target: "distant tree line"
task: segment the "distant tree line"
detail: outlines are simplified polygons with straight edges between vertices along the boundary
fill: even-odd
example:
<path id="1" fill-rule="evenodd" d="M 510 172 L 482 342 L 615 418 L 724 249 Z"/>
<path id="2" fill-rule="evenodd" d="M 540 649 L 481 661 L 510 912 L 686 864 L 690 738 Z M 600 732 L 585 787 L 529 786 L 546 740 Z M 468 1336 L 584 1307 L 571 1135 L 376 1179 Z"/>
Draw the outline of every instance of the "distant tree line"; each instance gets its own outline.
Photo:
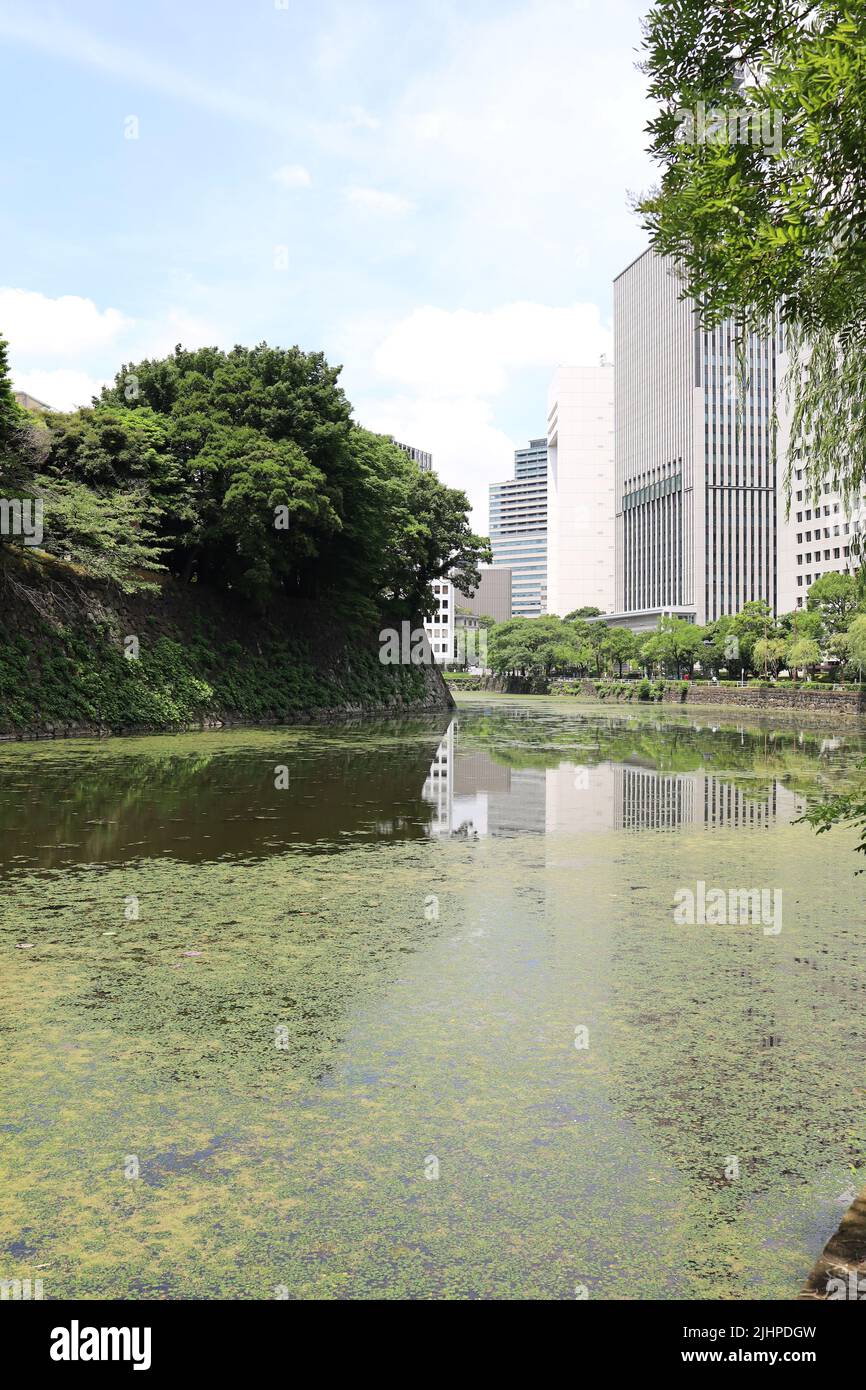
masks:
<path id="1" fill-rule="evenodd" d="M 581 608 L 562 618 L 552 615 L 533 618 L 518 617 L 492 626 L 488 633 L 488 663 L 494 672 L 547 680 L 557 676 L 620 677 L 630 672 L 689 679 L 699 671 L 704 678 L 778 677 L 783 671 L 793 678 L 812 678 L 823 664 L 830 663 L 843 678 L 860 681 L 866 662 L 866 607 L 855 576 L 830 572 L 811 584 L 805 608 L 775 618 L 765 601 L 747 602 L 738 614 L 725 616 L 703 626 L 675 617 L 661 617 L 654 631 L 641 634 L 590 619 L 601 617 L 599 609 Z"/>

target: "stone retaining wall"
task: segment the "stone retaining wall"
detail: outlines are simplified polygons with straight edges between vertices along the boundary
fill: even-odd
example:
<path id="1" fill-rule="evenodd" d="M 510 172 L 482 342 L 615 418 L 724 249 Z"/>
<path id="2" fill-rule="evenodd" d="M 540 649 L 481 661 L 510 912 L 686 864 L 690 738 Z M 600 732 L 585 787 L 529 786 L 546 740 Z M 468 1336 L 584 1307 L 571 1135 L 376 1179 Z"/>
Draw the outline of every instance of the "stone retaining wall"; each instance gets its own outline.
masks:
<path id="1" fill-rule="evenodd" d="M 658 703 L 710 707 L 745 708 L 755 712 L 782 710 L 815 713 L 831 719 L 838 717 L 866 717 L 866 691 L 798 688 L 719 685 L 688 682 L 684 693 L 681 681 L 671 681 L 665 685 L 661 702 L 638 700 L 636 680 L 628 694 L 609 693 L 601 697 L 597 691 L 597 682 L 590 679 L 553 681 L 547 690 L 533 690 L 528 681 L 517 677 L 477 676 L 470 682 L 455 682 L 451 688 L 455 691 L 486 691 L 516 694 L 548 694 L 590 700 L 608 704 L 632 703 L 638 705 Z"/>
<path id="2" fill-rule="evenodd" d="M 684 698 L 681 682 L 675 681 L 665 685 L 661 703 L 696 706 L 719 706 L 747 708 L 755 712 L 778 710 L 807 711 L 820 713 L 831 718 L 837 715 L 854 716 L 866 716 L 866 694 L 859 691 L 823 689 L 787 689 L 780 687 L 737 686 L 687 683 Z M 594 681 L 581 681 L 581 694 L 598 700 Z M 649 703 L 612 694 L 604 697 L 604 702 Z M 554 687 L 550 693 L 557 693 Z"/>

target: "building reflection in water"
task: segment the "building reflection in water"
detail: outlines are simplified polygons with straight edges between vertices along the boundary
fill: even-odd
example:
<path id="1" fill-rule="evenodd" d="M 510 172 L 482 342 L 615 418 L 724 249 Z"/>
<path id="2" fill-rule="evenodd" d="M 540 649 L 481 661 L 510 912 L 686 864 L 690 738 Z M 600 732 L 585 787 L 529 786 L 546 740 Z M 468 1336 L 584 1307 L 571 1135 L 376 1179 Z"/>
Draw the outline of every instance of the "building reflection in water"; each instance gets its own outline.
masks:
<path id="1" fill-rule="evenodd" d="M 470 838 L 558 832 L 583 833 L 613 829 L 666 831 L 686 827 L 759 827 L 789 822 L 802 812 L 802 799 L 777 780 L 745 788 L 734 780 L 701 770 L 678 773 L 660 772 L 650 766 L 603 762 L 585 767 L 566 760 L 554 768 L 516 768 L 497 762 L 482 750 L 460 751 L 456 720 L 442 739 L 422 791 L 423 799 L 434 807 L 428 833 L 435 836 L 458 835 Z"/>

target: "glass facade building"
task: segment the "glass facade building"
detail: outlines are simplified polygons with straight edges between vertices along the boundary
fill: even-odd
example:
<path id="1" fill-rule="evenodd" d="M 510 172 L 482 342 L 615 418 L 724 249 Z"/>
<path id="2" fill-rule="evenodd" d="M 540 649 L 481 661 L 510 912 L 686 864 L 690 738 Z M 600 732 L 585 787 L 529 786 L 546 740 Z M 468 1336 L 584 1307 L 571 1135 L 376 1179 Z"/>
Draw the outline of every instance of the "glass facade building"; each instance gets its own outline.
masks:
<path id="1" fill-rule="evenodd" d="M 621 615 L 677 611 L 701 624 L 740 610 L 747 601 L 762 599 L 777 609 L 777 470 L 773 436 L 779 342 L 774 336 L 750 338 L 744 372 L 740 371 L 732 322 L 704 332 L 671 262 L 647 250 L 615 280 L 614 291 L 617 367 L 615 397 L 616 480 L 616 608 Z"/>
<path id="2" fill-rule="evenodd" d="M 514 451 L 514 479 L 489 486 L 489 530 L 494 566 L 510 567 L 512 574 L 512 615 L 517 616 L 537 616 L 547 611 L 547 439 L 530 439 L 528 446 Z"/>

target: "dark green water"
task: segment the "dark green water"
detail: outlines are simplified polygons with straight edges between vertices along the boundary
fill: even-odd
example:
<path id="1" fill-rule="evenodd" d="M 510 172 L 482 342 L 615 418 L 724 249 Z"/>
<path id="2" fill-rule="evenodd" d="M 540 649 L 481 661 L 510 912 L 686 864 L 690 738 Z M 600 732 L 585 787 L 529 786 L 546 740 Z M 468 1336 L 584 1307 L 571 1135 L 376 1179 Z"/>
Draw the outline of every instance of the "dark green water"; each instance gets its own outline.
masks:
<path id="1" fill-rule="evenodd" d="M 399 1297 L 572 1298 L 581 1284 L 592 1298 L 792 1297 L 864 1176 L 864 891 L 849 833 L 820 836 L 794 822 L 808 797 L 851 784 L 866 747 L 862 732 L 714 724 L 676 713 L 607 711 L 551 700 L 464 699 L 454 720 L 9 746 L 0 749 L 0 927 L 3 1114 L 0 1126 L 0 1278 L 42 1278 L 46 1296 L 305 1298 Z M 696 884 L 782 891 L 778 933 L 760 924 L 678 925 L 674 894 Z"/>

